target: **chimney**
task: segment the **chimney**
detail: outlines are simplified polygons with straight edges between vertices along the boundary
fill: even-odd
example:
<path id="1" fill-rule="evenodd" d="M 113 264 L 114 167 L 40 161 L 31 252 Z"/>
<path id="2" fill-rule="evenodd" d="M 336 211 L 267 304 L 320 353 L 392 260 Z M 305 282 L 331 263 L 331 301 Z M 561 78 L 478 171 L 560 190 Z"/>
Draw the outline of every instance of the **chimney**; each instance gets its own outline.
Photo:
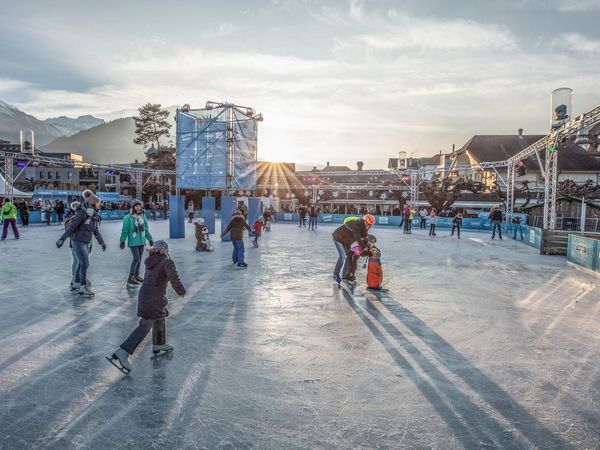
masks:
<path id="1" fill-rule="evenodd" d="M 327 160 L 326 167 L 327 168 L 329 168 L 330 164 L 329 160 L 328 162 Z"/>
<path id="2" fill-rule="evenodd" d="M 523 135 L 523 131 L 525 131 L 521 128 L 519 128 L 518 131 L 518 136 L 521 138 Z"/>
<path id="3" fill-rule="evenodd" d="M 358 171 L 362 171 L 363 169 L 364 163 L 361 161 L 359 161 L 355 164 L 357 164 L 357 169 Z"/>

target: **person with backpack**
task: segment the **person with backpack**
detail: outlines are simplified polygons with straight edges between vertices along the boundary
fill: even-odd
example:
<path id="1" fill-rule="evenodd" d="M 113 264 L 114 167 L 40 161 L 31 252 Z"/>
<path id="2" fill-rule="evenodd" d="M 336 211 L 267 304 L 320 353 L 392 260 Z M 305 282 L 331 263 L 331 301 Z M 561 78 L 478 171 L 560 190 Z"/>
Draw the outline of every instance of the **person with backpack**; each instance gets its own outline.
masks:
<path id="1" fill-rule="evenodd" d="M 139 286 L 144 280 L 139 274 L 141 264 L 145 246 L 147 240 L 150 246 L 153 246 L 153 239 L 150 233 L 142 202 L 136 199 L 132 203 L 130 213 L 123 217 L 122 229 L 120 239 L 120 250 L 124 249 L 126 242 L 131 252 L 133 257 L 126 285 L 130 288 Z"/>
<path id="2" fill-rule="evenodd" d="M 346 218 L 343 224 L 335 230 L 332 236 L 338 255 L 333 274 L 334 281 L 339 285 L 343 279 L 352 287 L 355 283 L 355 274 L 359 255 L 363 253 L 367 250 L 368 246 L 367 238 L 369 229 L 375 224 L 375 218 L 372 214 L 367 214 L 361 218 L 357 217 L 350 217 Z M 340 277 L 340 270 L 343 275 Z"/>
<path id="3" fill-rule="evenodd" d="M 133 354 L 139 345 L 152 330 L 152 345 L 153 358 L 172 352 L 175 348 L 166 342 L 166 332 L 165 321 L 169 314 L 167 309 L 168 301 L 165 293 L 169 282 L 179 297 L 184 297 L 187 292 L 179 277 L 176 266 L 169 254 L 168 244 L 162 240 L 158 240 L 152 248 L 148 250 L 149 256 L 145 259 L 146 272 L 138 296 L 138 302 L 137 315 L 140 319 L 139 324 L 136 328 L 110 357 L 105 358 L 125 375 L 131 371 L 129 356 Z"/>
<path id="4" fill-rule="evenodd" d="M 16 223 L 17 209 L 7 196 L 2 204 L 0 211 L 0 222 L 3 222 L 3 230 L 1 240 L 5 240 L 7 236 L 9 224 L 11 226 L 14 237 L 18 240 L 20 237 L 18 229 Z"/>
<path id="5" fill-rule="evenodd" d="M 98 212 L 101 205 L 100 199 L 91 190 L 86 190 L 82 192 L 84 203 L 79 207 L 67 229 L 56 243 L 57 248 L 61 248 L 66 238 L 71 238 L 71 244 L 76 252 L 79 263 L 79 269 L 76 275 L 74 286 L 79 288 L 79 294 L 90 297 L 96 294 L 91 291 L 87 282 L 87 273 L 89 266 L 89 246 L 94 236 L 104 252 L 107 248 L 99 229 L 101 218 Z"/>

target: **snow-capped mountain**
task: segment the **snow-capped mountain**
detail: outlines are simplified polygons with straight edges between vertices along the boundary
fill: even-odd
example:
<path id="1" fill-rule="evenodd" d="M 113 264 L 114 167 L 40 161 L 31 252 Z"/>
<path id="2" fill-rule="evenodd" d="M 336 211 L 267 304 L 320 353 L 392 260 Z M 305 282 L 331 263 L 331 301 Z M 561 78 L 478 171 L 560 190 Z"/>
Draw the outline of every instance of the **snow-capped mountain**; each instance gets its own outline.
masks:
<path id="1" fill-rule="evenodd" d="M 55 118 L 44 121 L 40 120 L 33 116 L 25 113 L 14 106 L 0 100 L 0 139 L 19 142 L 19 130 L 33 130 L 35 137 L 36 147 L 40 147 L 51 142 L 59 137 L 70 136 L 79 132 L 104 123 L 104 120 L 95 118 L 91 116 L 82 116 L 75 119 L 64 117 Z"/>
<path id="2" fill-rule="evenodd" d="M 46 119 L 44 122 L 53 126 L 59 130 L 62 134 L 62 136 L 71 136 L 77 133 L 105 123 L 105 120 L 97 118 L 90 115 L 86 115 L 75 118 L 71 118 L 64 116 Z"/>

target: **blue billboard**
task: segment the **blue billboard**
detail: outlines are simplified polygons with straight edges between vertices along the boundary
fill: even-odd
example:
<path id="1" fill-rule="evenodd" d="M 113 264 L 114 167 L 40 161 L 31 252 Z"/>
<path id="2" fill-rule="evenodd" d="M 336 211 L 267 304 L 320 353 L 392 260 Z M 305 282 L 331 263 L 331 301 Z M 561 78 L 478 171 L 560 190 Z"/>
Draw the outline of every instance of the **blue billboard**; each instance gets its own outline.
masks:
<path id="1" fill-rule="evenodd" d="M 177 174 L 179 187 L 187 189 L 237 189 L 252 190 L 256 188 L 257 133 L 257 121 L 232 105 L 198 110 L 178 110 L 176 116 Z M 231 140 L 231 154 L 228 156 L 228 139 Z M 231 178 L 228 177 L 228 166 L 231 158 Z"/>

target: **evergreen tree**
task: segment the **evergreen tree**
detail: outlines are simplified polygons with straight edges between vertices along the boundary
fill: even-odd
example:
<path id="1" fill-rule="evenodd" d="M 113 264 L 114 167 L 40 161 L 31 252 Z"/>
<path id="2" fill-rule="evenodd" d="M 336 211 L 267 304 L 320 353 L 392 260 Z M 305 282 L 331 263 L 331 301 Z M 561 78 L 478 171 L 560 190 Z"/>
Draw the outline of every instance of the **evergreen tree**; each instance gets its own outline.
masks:
<path id="1" fill-rule="evenodd" d="M 160 149 L 160 137 L 169 137 L 169 130 L 172 126 L 168 121 L 169 112 L 161 108 L 161 104 L 154 104 L 148 103 L 138 109 L 139 115 L 134 117 L 136 138 L 133 143 L 145 146 L 151 143 L 155 144 L 156 149 Z"/>

